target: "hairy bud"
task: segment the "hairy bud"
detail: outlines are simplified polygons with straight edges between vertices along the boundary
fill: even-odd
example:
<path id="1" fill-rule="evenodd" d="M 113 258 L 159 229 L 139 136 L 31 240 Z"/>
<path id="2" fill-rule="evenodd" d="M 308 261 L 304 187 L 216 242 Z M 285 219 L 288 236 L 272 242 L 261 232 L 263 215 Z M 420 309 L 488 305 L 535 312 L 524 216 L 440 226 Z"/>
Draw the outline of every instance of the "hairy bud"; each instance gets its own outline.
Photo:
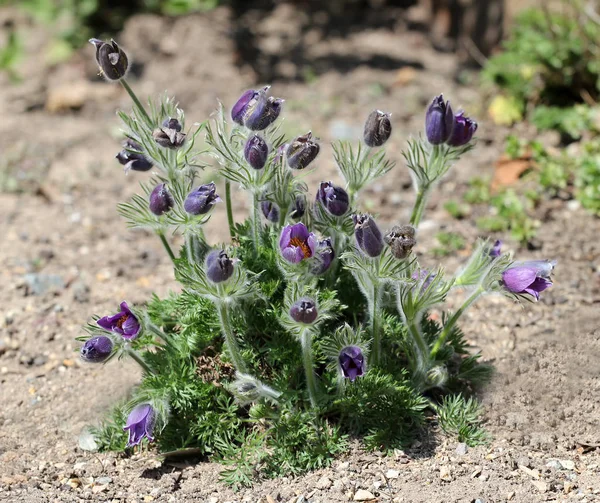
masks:
<path id="1" fill-rule="evenodd" d="M 454 121 L 454 116 L 449 101 L 444 102 L 443 95 L 439 95 L 433 99 L 426 113 L 426 135 L 429 142 L 433 145 L 438 145 L 444 143 L 450 136 L 452 132 Z"/>
<path id="2" fill-rule="evenodd" d="M 394 256 L 399 259 L 404 259 L 411 253 L 412 249 L 416 243 L 415 234 L 415 229 L 410 225 L 404 225 L 400 226 L 394 226 L 385 236 L 383 241 L 390 246 Z"/>
<path id="3" fill-rule="evenodd" d="M 352 216 L 355 227 L 355 236 L 358 247 L 368 256 L 373 258 L 379 256 L 383 250 L 384 244 L 381 232 L 372 217 L 366 214 L 358 214 Z"/>
<path id="4" fill-rule="evenodd" d="M 200 186 L 192 191 L 187 197 L 184 202 L 184 208 L 186 212 L 192 215 L 199 215 L 208 213 L 216 203 L 221 201 L 221 199 L 216 193 L 216 186 L 212 181 L 211 183 Z"/>
<path id="5" fill-rule="evenodd" d="M 316 201 L 322 205 L 326 211 L 335 216 L 342 216 L 349 210 L 349 197 L 347 192 L 342 188 L 338 186 L 334 186 L 331 182 L 321 182 L 321 183 L 317 192 Z"/>
<path id="6" fill-rule="evenodd" d="M 306 168 L 317 156 L 320 150 L 319 144 L 314 141 L 310 130 L 307 134 L 297 137 L 288 145 L 286 153 L 288 165 L 290 168 L 300 170 Z"/>
<path id="7" fill-rule="evenodd" d="M 378 110 L 374 110 L 368 117 L 364 129 L 364 134 L 363 136 L 365 144 L 370 147 L 379 147 L 386 143 L 390 136 L 392 131 L 392 128 L 390 118 L 390 114 Z"/>
<path id="8" fill-rule="evenodd" d="M 96 47 L 96 61 L 103 75 L 109 80 L 117 81 L 124 77 L 128 69 L 128 59 L 125 53 L 113 39 L 109 43 L 93 38 L 88 41 Z"/>
<path id="9" fill-rule="evenodd" d="M 120 164 L 125 166 L 125 171 L 133 170 L 134 171 L 142 171 L 142 172 L 150 170 L 153 166 L 152 162 L 144 156 L 141 145 L 138 143 L 130 139 L 126 139 L 123 144 L 124 149 L 117 154 L 116 157 Z"/>
<path id="10" fill-rule="evenodd" d="M 149 202 L 149 207 L 151 212 L 156 215 L 159 216 L 171 210 L 174 206 L 175 202 L 165 183 L 161 183 L 156 186 L 150 195 Z"/>
<path id="11" fill-rule="evenodd" d="M 462 146 L 470 142 L 478 126 L 477 122 L 463 115 L 465 113 L 461 111 L 454 116 L 454 122 L 451 133 L 446 143 L 451 146 L 456 147 Z"/>
<path id="12" fill-rule="evenodd" d="M 213 250 L 207 256 L 205 264 L 207 277 L 214 283 L 219 283 L 228 280 L 232 275 L 234 271 L 234 263 L 224 250 Z"/>
<path id="13" fill-rule="evenodd" d="M 269 149 L 265 140 L 261 137 L 255 134 L 248 138 L 244 148 L 244 156 L 249 165 L 258 171 L 264 167 L 268 157 Z"/>
<path id="14" fill-rule="evenodd" d="M 89 339 L 85 342 L 80 351 L 80 356 L 84 361 L 94 363 L 100 363 L 106 361 L 111 355 L 113 348 L 113 342 L 108 336 L 97 336 Z"/>
<path id="15" fill-rule="evenodd" d="M 294 303 L 290 309 L 290 315 L 292 319 L 298 323 L 308 324 L 312 324 L 317 319 L 318 313 L 317 308 L 315 302 L 311 299 L 307 298 L 303 298 L 298 300 Z"/>

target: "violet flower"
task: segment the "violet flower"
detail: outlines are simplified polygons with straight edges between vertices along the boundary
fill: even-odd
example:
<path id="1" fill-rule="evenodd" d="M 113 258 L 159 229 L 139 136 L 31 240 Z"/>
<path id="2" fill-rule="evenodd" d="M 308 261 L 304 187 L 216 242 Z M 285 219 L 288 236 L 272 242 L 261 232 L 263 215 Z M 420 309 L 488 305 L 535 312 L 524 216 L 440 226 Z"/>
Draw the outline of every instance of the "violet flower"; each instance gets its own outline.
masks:
<path id="1" fill-rule="evenodd" d="M 313 140 L 312 132 L 309 132 L 294 139 L 287 147 L 286 151 L 287 163 L 290 168 L 300 170 L 306 168 L 317 156 L 320 150 L 320 145 Z"/>
<path id="2" fill-rule="evenodd" d="M 349 210 L 349 197 L 347 192 L 342 188 L 338 186 L 334 186 L 331 182 L 321 182 L 316 196 L 316 201 L 322 205 L 325 210 L 334 216 L 342 216 Z"/>
<path id="3" fill-rule="evenodd" d="M 498 258 L 501 254 L 502 241 L 500 240 L 496 240 L 492 247 L 489 250 L 489 256 L 493 258 Z"/>
<path id="4" fill-rule="evenodd" d="M 455 147 L 459 147 L 468 143 L 472 138 L 477 129 L 478 123 L 465 116 L 463 111 L 461 111 L 455 115 L 454 122 L 451 133 L 446 142 L 449 145 Z"/>
<path id="5" fill-rule="evenodd" d="M 539 301 L 539 294 L 546 289 L 552 286 L 552 282 L 550 279 L 550 275 L 556 262 L 550 261 L 529 261 L 516 264 L 504 271 L 502 275 L 502 282 L 505 289 L 514 294 L 527 294 Z"/>
<path id="6" fill-rule="evenodd" d="M 123 431 L 128 431 L 128 438 L 127 447 L 132 447 L 139 444 L 145 436 L 150 442 L 154 441 L 154 437 L 152 435 L 155 422 L 155 412 L 152 406 L 147 403 L 136 406 L 130 413 Z"/>
<path id="7" fill-rule="evenodd" d="M 234 263 L 224 250 L 213 250 L 208 254 L 205 262 L 206 274 L 209 280 L 215 283 L 219 283 L 228 280 L 233 275 L 234 269 Z"/>
<path id="8" fill-rule="evenodd" d="M 311 258 L 315 253 L 317 245 L 317 238 L 312 232 L 311 234 L 303 223 L 298 223 L 293 225 L 289 225 L 283 228 L 280 238 L 279 244 L 282 255 L 285 260 L 292 263 L 298 263 L 305 259 Z"/>
<path id="9" fill-rule="evenodd" d="M 187 213 L 194 215 L 199 215 L 208 213 L 216 203 L 221 201 L 221 199 L 216 193 L 216 186 L 213 181 L 211 183 L 199 186 L 191 192 L 189 193 L 184 202 L 184 208 Z"/>
<path id="10" fill-rule="evenodd" d="M 438 145 L 446 142 L 451 135 L 455 119 L 449 101 L 444 102 L 443 95 L 439 95 L 433 99 L 426 113 L 426 135 L 429 142 L 433 145 Z"/>
<path id="11" fill-rule="evenodd" d="M 365 144 L 369 147 L 379 147 L 386 143 L 391 134 L 392 130 L 390 119 L 391 114 L 383 112 L 379 110 L 374 110 L 368 117 L 364 127 L 364 132 L 363 137 Z"/>
<path id="12" fill-rule="evenodd" d="M 265 129 L 277 119 L 281 111 L 284 100 L 272 97 L 267 97 L 267 93 L 271 86 L 267 86 L 260 90 L 249 90 L 244 92 L 232 109 L 231 115 L 233 120 L 237 123 L 245 126 L 252 130 L 256 131 Z"/>
<path id="13" fill-rule="evenodd" d="M 303 298 L 298 300 L 291 306 L 289 315 L 292 319 L 298 323 L 307 324 L 312 324 L 316 320 L 318 315 L 318 311 L 315 303 L 312 299 L 308 298 Z"/>
<path id="14" fill-rule="evenodd" d="M 141 145 L 138 143 L 128 138 L 123 143 L 124 149 L 119 152 L 116 157 L 120 164 L 125 166 L 125 172 L 131 170 L 144 172 L 150 170 L 153 166 L 152 162 L 143 154 Z"/>
<path id="15" fill-rule="evenodd" d="M 372 217 L 366 214 L 357 214 L 352 216 L 355 227 L 355 236 L 358 247 L 368 256 L 373 258 L 378 257 L 383 252 L 384 244 L 381 232 Z"/>
<path id="16" fill-rule="evenodd" d="M 175 202 L 173 197 L 164 182 L 156 186 L 151 193 L 149 199 L 149 208 L 152 213 L 159 216 L 171 210 L 174 206 Z"/>
<path id="17" fill-rule="evenodd" d="M 98 325 L 108 331 L 120 334 L 125 340 L 133 340 L 137 338 L 141 330 L 141 325 L 138 319 L 131 311 L 125 301 L 120 304 L 121 311 L 111 316 L 106 316 L 97 320 Z"/>
<path id="18" fill-rule="evenodd" d="M 245 159 L 252 168 L 259 170 L 264 167 L 268 157 L 269 149 L 265 140 L 256 134 L 248 138 L 244 148 L 244 155 Z"/>
<path id="19" fill-rule="evenodd" d="M 339 367 L 344 378 L 350 379 L 350 381 L 354 382 L 356 378 L 364 375 L 365 371 L 365 359 L 361 349 L 357 346 L 352 345 L 343 348 L 340 352 L 338 359 Z"/>
<path id="20" fill-rule="evenodd" d="M 112 353 L 113 347 L 113 342 L 108 336 L 96 336 L 87 340 L 81 348 L 80 352 L 80 356 L 84 361 L 94 363 L 100 363 L 106 361 Z"/>
<path id="21" fill-rule="evenodd" d="M 272 202 L 267 200 L 263 200 L 260 204 L 261 210 L 266 219 L 271 222 L 275 223 L 279 222 L 279 218 L 280 212 L 279 208 L 276 204 Z"/>

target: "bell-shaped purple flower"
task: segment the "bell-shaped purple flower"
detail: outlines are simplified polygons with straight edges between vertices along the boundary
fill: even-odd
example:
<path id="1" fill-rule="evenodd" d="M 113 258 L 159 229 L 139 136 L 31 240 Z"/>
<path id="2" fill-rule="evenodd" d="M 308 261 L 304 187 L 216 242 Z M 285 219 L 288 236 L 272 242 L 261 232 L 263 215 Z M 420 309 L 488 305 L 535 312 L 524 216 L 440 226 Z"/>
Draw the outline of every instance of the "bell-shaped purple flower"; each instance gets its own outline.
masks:
<path id="1" fill-rule="evenodd" d="M 289 225 L 283 228 L 280 238 L 279 244 L 282 255 L 285 260 L 292 263 L 298 263 L 305 259 L 311 258 L 315 253 L 317 245 L 317 238 L 312 232 L 311 234 L 303 223 L 298 223 L 293 225 Z"/>
<path id="2" fill-rule="evenodd" d="M 182 128 L 182 124 L 180 123 L 178 119 L 169 117 L 163 121 L 162 126 L 164 128 L 172 129 L 176 131 L 177 132 L 181 132 Z"/>
<path id="3" fill-rule="evenodd" d="M 312 324 L 316 320 L 318 315 L 318 311 L 315 303 L 313 299 L 307 298 L 303 298 L 298 300 L 291 306 L 289 315 L 292 319 L 298 323 L 308 324 Z"/>
<path id="4" fill-rule="evenodd" d="M 116 157 L 120 164 L 125 166 L 125 171 L 133 170 L 134 171 L 149 171 L 153 166 L 152 162 L 144 156 L 141 145 L 138 143 L 130 139 L 126 139 L 123 144 L 124 149 L 117 154 Z"/>
<path id="5" fill-rule="evenodd" d="M 390 116 L 391 114 L 383 112 L 379 110 L 374 110 L 368 117 L 364 129 L 364 134 L 363 136 L 365 144 L 369 147 L 379 147 L 386 143 L 390 136 L 392 131 Z"/>
<path id="6" fill-rule="evenodd" d="M 331 238 L 325 238 L 318 243 L 314 261 L 315 263 L 311 271 L 313 274 L 318 275 L 325 273 L 330 267 L 332 263 L 335 258 L 335 252 L 333 247 Z"/>
<path id="7" fill-rule="evenodd" d="M 174 206 L 175 202 L 173 197 L 164 182 L 156 186 L 150 194 L 149 203 L 149 208 L 152 213 L 159 216 L 171 210 Z"/>
<path id="8" fill-rule="evenodd" d="M 258 94 L 258 91 L 254 90 L 246 90 L 234 105 L 231 112 L 231 116 L 234 122 L 243 125 L 244 117 L 249 104 Z"/>
<path id="9" fill-rule="evenodd" d="M 472 138 L 477 129 L 478 125 L 475 121 L 465 116 L 463 111 L 461 111 L 455 115 L 451 134 L 450 135 L 446 142 L 449 145 L 455 147 L 459 147 L 464 145 L 471 141 Z"/>
<path id="10" fill-rule="evenodd" d="M 438 145 L 444 143 L 451 135 L 455 119 L 449 101 L 444 102 L 443 95 L 439 95 L 433 99 L 426 113 L 426 135 L 429 142 L 434 145 Z"/>
<path id="11" fill-rule="evenodd" d="M 234 263 L 224 250 L 212 250 L 207 256 L 205 263 L 206 275 L 212 282 L 217 283 L 223 282 L 229 279 L 233 275 L 234 269 Z"/>
<path id="12" fill-rule="evenodd" d="M 125 301 L 120 304 L 120 311 L 114 315 L 101 318 L 97 320 L 97 324 L 101 327 L 111 332 L 120 334 L 125 340 L 133 340 L 138 337 L 141 330 L 141 325 L 138 319 L 131 311 Z"/>
<path id="13" fill-rule="evenodd" d="M 184 202 L 184 208 L 186 212 L 192 215 L 199 215 L 208 213 L 216 203 L 221 201 L 221 199 L 216 193 L 216 186 L 213 181 L 211 183 L 200 186 L 189 193 Z"/>
<path id="14" fill-rule="evenodd" d="M 291 168 L 300 170 L 306 168 L 317 156 L 320 150 L 320 145 L 313 140 L 312 132 L 309 131 L 307 134 L 295 138 L 287 147 L 286 154 L 288 166 Z"/>
<path id="15" fill-rule="evenodd" d="M 280 212 L 279 208 L 276 204 L 272 202 L 264 199 L 261 203 L 261 210 L 266 219 L 271 222 L 275 223 L 279 222 L 279 218 Z"/>
<path id="16" fill-rule="evenodd" d="M 331 182 L 321 182 L 316 197 L 316 201 L 324 207 L 326 211 L 335 216 L 342 216 L 349 210 L 349 197 L 347 192 L 342 188 L 338 186 L 334 186 Z"/>
<path id="17" fill-rule="evenodd" d="M 502 241 L 500 240 L 496 240 L 492 247 L 491 246 L 488 253 L 490 257 L 495 258 L 499 257 L 501 254 Z"/>
<path id="18" fill-rule="evenodd" d="M 350 379 L 353 382 L 356 378 L 364 375 L 365 371 L 365 357 L 360 347 L 353 345 L 344 347 L 340 352 L 338 359 L 339 367 L 344 378 Z"/>
<path id="19" fill-rule="evenodd" d="M 249 165 L 258 171 L 264 167 L 268 157 L 269 151 L 268 145 L 264 139 L 258 135 L 254 134 L 248 138 L 244 148 L 244 156 Z"/>
<path id="20" fill-rule="evenodd" d="M 355 236 L 358 247 L 368 256 L 373 258 L 378 256 L 383 252 L 384 244 L 382 234 L 372 217 L 366 214 L 358 214 L 352 216 L 355 227 Z"/>
<path id="21" fill-rule="evenodd" d="M 87 340 L 81 348 L 80 352 L 80 356 L 84 361 L 94 363 L 100 363 L 106 361 L 111 355 L 113 348 L 113 342 L 108 336 L 95 336 Z"/>
<path id="22" fill-rule="evenodd" d="M 93 38 L 88 41 L 96 47 L 96 60 L 100 68 L 103 75 L 109 80 L 118 80 L 122 78 L 126 75 L 128 67 L 128 59 L 125 53 L 113 39 L 109 43 Z"/>
<path id="23" fill-rule="evenodd" d="M 127 419 L 124 431 L 128 431 L 128 438 L 127 447 L 132 447 L 139 444 L 146 437 L 150 442 L 154 441 L 153 432 L 156 417 L 156 413 L 151 405 L 146 403 L 137 406 L 131 411 Z"/>
<path id="24" fill-rule="evenodd" d="M 290 217 L 295 220 L 298 220 L 304 216 L 306 209 L 306 195 L 302 194 L 297 195 L 291 212 L 290 213 Z"/>
<path id="25" fill-rule="evenodd" d="M 284 100 L 277 98 L 266 96 L 271 86 L 267 86 L 260 90 L 249 90 L 243 93 L 232 109 L 232 119 L 239 124 L 245 126 L 254 131 L 264 130 L 277 119 L 281 111 Z"/>
<path id="26" fill-rule="evenodd" d="M 505 270 L 502 275 L 502 282 L 505 289 L 514 294 L 527 294 L 539 301 L 539 294 L 546 289 L 552 286 L 552 282 L 550 279 L 550 274 L 554 266 L 555 262 L 551 261 L 529 261 L 517 264 Z"/>

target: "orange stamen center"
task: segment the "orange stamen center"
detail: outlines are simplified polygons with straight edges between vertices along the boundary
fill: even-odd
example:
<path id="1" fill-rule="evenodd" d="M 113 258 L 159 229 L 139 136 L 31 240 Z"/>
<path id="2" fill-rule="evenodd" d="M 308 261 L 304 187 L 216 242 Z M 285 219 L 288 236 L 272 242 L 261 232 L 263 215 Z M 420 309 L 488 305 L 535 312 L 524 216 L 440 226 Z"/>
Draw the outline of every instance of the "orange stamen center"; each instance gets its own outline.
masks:
<path id="1" fill-rule="evenodd" d="M 124 314 L 116 323 L 117 327 L 122 329 L 123 324 L 124 324 L 129 317 L 129 315 L 128 314 Z"/>
<path id="2" fill-rule="evenodd" d="M 305 258 L 309 258 L 313 255 L 312 254 L 311 250 L 306 241 L 303 241 L 299 238 L 295 237 L 290 240 L 290 245 L 295 246 L 301 248 L 305 257 Z"/>

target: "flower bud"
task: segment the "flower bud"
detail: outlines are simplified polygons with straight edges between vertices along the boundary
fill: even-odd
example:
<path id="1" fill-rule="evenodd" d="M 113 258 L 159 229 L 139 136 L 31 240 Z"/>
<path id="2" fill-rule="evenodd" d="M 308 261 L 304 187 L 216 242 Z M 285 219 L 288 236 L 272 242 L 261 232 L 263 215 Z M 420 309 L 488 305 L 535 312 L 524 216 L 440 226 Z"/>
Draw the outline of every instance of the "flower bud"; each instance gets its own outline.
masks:
<path id="1" fill-rule="evenodd" d="M 231 116 L 234 122 L 243 125 L 244 116 L 249 104 L 258 94 L 258 92 L 254 90 L 247 90 L 241 96 L 233 107 L 231 112 Z"/>
<path id="2" fill-rule="evenodd" d="M 118 80 L 125 76 L 128 68 L 128 59 L 124 51 L 123 52 L 113 39 L 109 44 L 98 39 L 93 38 L 88 41 L 96 47 L 96 60 L 103 75 L 109 80 Z"/>
<path id="3" fill-rule="evenodd" d="M 263 214 L 268 221 L 275 223 L 279 222 L 279 217 L 280 213 L 279 208 L 276 204 L 272 202 L 264 199 L 261 203 L 261 209 Z"/>
<path id="4" fill-rule="evenodd" d="M 318 275 L 325 273 L 330 267 L 332 263 L 335 258 L 335 252 L 333 247 L 331 238 L 326 238 L 318 242 L 317 248 L 315 254 L 315 264 L 311 271 L 313 274 Z"/>
<path id="5" fill-rule="evenodd" d="M 471 141 L 472 138 L 477 129 L 478 123 L 465 116 L 463 110 L 454 116 L 454 122 L 451 133 L 446 143 L 451 146 L 455 147 L 459 147 L 464 145 Z"/>
<path id="6" fill-rule="evenodd" d="M 272 97 L 267 97 L 267 93 L 271 86 L 267 86 L 262 89 L 257 91 L 253 90 L 246 91 L 235 104 L 232 110 L 232 119 L 239 124 L 243 125 L 252 130 L 256 131 L 265 129 L 277 119 L 281 111 L 284 100 Z"/>
<path id="7" fill-rule="evenodd" d="M 383 145 L 390 137 L 392 130 L 390 119 L 390 114 L 377 110 L 375 110 L 369 115 L 365 124 L 363 137 L 365 144 L 369 147 L 378 147 Z"/>
<path id="8" fill-rule="evenodd" d="M 192 215 L 200 215 L 208 213 L 216 203 L 221 201 L 221 199 L 216 193 L 216 185 L 212 182 L 208 184 L 202 185 L 192 191 L 187 197 L 184 202 L 184 208 L 186 212 Z"/>
<path id="9" fill-rule="evenodd" d="M 185 141 L 186 135 L 187 134 L 181 133 L 182 125 L 176 118 L 168 118 L 162 123 L 162 127 L 158 128 L 153 131 L 153 137 L 157 144 L 164 148 L 176 149 L 182 146 Z"/>
<path id="10" fill-rule="evenodd" d="M 297 137 L 288 145 L 286 153 L 288 165 L 291 168 L 300 170 L 305 168 L 315 159 L 318 154 L 320 149 L 319 144 L 312 140 L 312 134 L 309 130 L 307 134 Z"/>
<path id="11" fill-rule="evenodd" d="M 169 117 L 163 121 L 162 126 L 164 128 L 172 129 L 176 131 L 177 132 L 181 132 L 182 128 L 182 126 L 178 119 Z"/>
<path id="12" fill-rule="evenodd" d="M 434 145 L 438 145 L 444 143 L 451 135 L 454 122 L 454 116 L 449 101 L 444 102 L 442 94 L 433 99 L 426 113 L 426 135 L 429 142 Z"/>
<path id="13" fill-rule="evenodd" d="M 141 325 L 138 319 L 131 311 L 125 301 L 120 304 L 120 311 L 114 315 L 108 316 L 98 319 L 96 323 L 101 327 L 108 331 L 119 334 L 126 340 L 133 340 L 137 338 L 141 330 Z"/>
<path id="14" fill-rule="evenodd" d="M 415 229 L 410 225 L 404 225 L 400 226 L 394 226 L 385 236 L 383 241 L 390 246 L 394 256 L 399 259 L 405 259 L 411 252 L 413 247 L 416 243 L 415 234 Z"/>
<path id="15" fill-rule="evenodd" d="M 152 162 L 143 155 L 141 145 L 130 139 L 126 139 L 123 144 L 124 149 L 117 154 L 116 157 L 120 164 L 124 165 L 126 172 L 130 170 L 139 171 L 147 171 L 151 169 L 153 165 Z"/>
<path id="16" fill-rule="evenodd" d="M 502 241 L 500 240 L 496 240 L 492 247 L 489 248 L 489 252 L 488 252 L 490 257 L 495 258 L 499 257 L 501 254 Z"/>
<path id="17" fill-rule="evenodd" d="M 449 376 L 448 370 L 445 365 L 439 365 L 430 369 L 427 373 L 427 384 L 433 387 L 443 387 L 447 381 Z"/>
<path id="18" fill-rule="evenodd" d="M 267 160 L 269 149 L 266 140 L 255 134 L 247 139 L 244 149 L 244 156 L 249 165 L 254 169 L 259 170 L 263 168 Z"/>
<path id="19" fill-rule="evenodd" d="M 156 215 L 159 216 L 171 210 L 174 206 L 175 202 L 165 183 L 157 185 L 151 193 L 149 200 L 149 207 L 151 212 Z"/>
<path id="20" fill-rule="evenodd" d="M 234 264 L 227 254 L 224 250 L 213 250 L 208 255 L 205 263 L 207 276 L 212 282 L 217 283 L 223 282 L 229 279 L 232 275 L 234 271 Z"/>
<path id="21" fill-rule="evenodd" d="M 128 416 L 124 431 L 128 431 L 128 438 L 127 447 L 132 447 L 139 444 L 145 436 L 150 442 L 154 441 L 154 437 L 152 436 L 155 423 L 155 418 L 156 414 L 153 408 L 150 404 L 146 403 L 135 407 Z"/>
<path id="22" fill-rule="evenodd" d="M 349 210 L 349 197 L 347 192 L 342 188 L 338 186 L 334 186 L 331 182 L 321 182 L 321 183 L 317 192 L 316 201 L 320 203 L 329 213 L 335 216 L 342 216 Z"/>
<path id="23" fill-rule="evenodd" d="M 352 217 L 355 227 L 355 236 L 358 247 L 368 256 L 373 258 L 378 256 L 382 253 L 384 245 L 381 232 L 373 219 L 369 215 L 363 214 L 352 215 Z"/>
<path id="24" fill-rule="evenodd" d="M 296 197 L 293 208 L 290 214 L 290 217 L 295 220 L 298 220 L 304 216 L 306 209 L 306 198 L 304 194 L 300 194 Z"/>
<path id="25" fill-rule="evenodd" d="M 357 346 L 352 345 L 343 348 L 339 353 L 338 360 L 339 367 L 344 378 L 350 379 L 353 383 L 356 378 L 364 375 L 365 371 L 365 359 L 362 350 Z"/>
<path id="26" fill-rule="evenodd" d="M 113 347 L 113 342 L 108 336 L 97 336 L 89 339 L 85 342 L 80 351 L 80 356 L 84 361 L 94 363 L 100 363 L 106 361 L 112 353 Z"/>
<path id="27" fill-rule="evenodd" d="M 317 319 L 318 313 L 317 308 L 315 302 L 311 299 L 307 298 L 303 298 L 298 300 L 294 303 L 290 309 L 290 315 L 292 319 L 298 323 L 308 324 L 312 324 Z"/>

